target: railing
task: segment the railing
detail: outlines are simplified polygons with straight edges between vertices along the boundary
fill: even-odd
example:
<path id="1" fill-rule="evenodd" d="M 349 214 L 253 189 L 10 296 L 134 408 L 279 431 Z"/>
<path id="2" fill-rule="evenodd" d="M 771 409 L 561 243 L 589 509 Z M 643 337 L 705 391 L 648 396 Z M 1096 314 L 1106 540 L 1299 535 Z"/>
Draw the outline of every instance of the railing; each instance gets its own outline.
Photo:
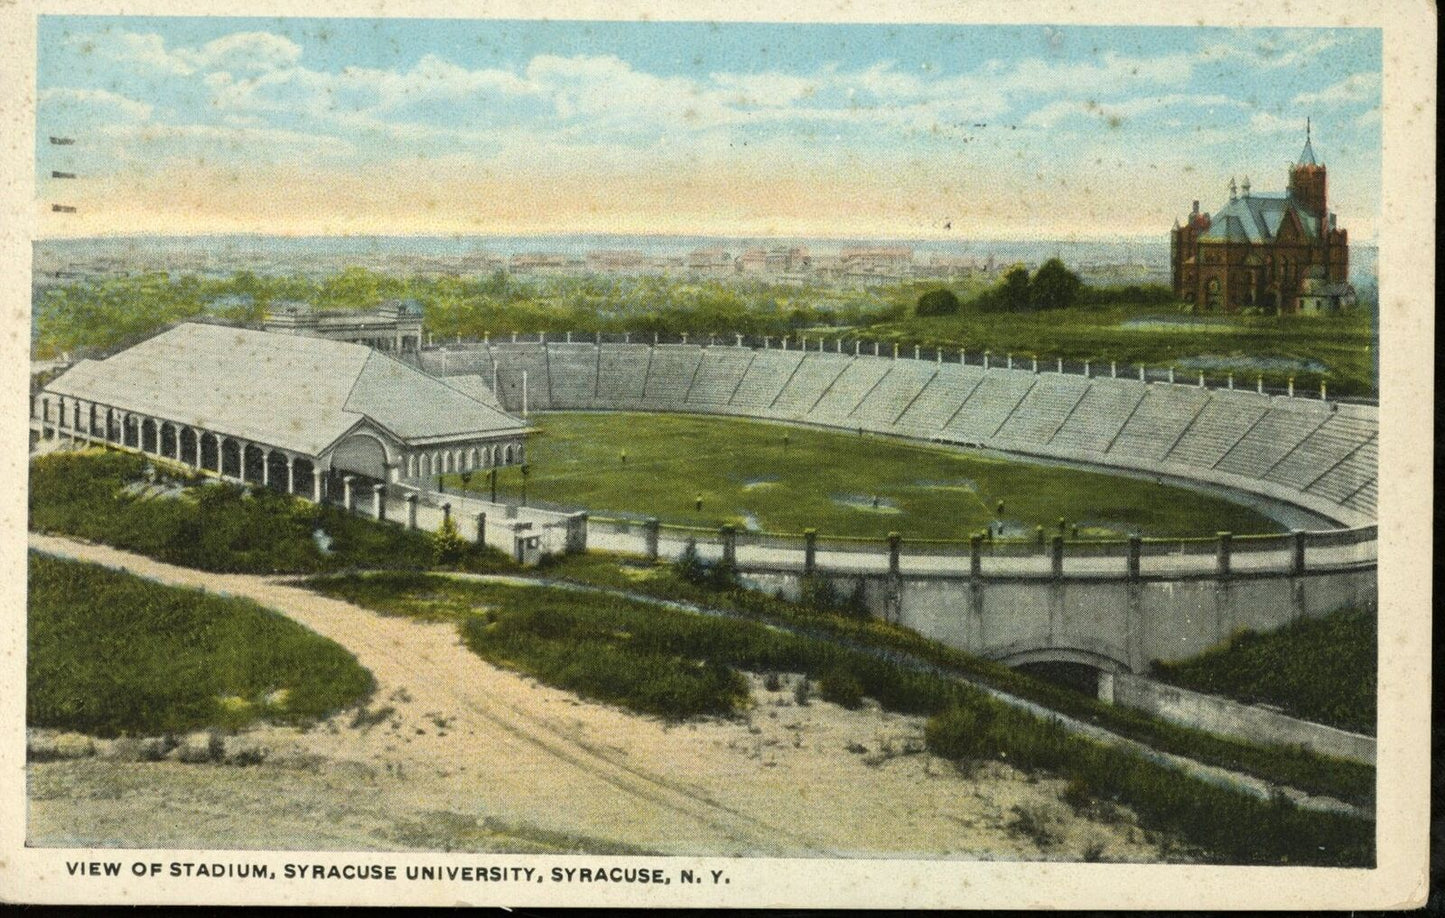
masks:
<path id="1" fill-rule="evenodd" d="M 1181 575 L 1207 576 L 1271 573 L 1296 574 L 1374 565 L 1376 554 L 1376 526 L 1326 531 L 1163 538 L 1069 538 L 1050 530 L 1024 538 L 915 539 L 767 532 L 725 526 L 713 528 L 662 523 L 656 519 L 588 518 L 588 545 L 655 559 L 677 558 L 690 541 L 703 558 L 731 557 L 741 569 L 789 568 L 844 572 L 886 572 L 996 576 L 1091 576 L 1114 577 Z"/>

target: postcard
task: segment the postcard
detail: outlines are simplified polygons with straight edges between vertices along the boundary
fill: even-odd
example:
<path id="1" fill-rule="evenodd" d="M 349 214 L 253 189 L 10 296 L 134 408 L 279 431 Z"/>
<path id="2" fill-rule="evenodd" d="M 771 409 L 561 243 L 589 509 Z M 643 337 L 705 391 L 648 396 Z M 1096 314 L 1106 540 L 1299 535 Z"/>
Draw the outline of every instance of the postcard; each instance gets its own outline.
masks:
<path id="1" fill-rule="evenodd" d="M 0 699 L 0 899 L 31 903 L 473 904 L 490 906 L 1381 909 L 1420 906 L 1428 893 L 1430 538 L 1436 12 L 1425 2 L 1201 11 L 1152 5 L 582 3 L 243 5 L 14 0 L 3 6 L 3 260 L 9 379 L 1 662 L 11 690 Z"/>

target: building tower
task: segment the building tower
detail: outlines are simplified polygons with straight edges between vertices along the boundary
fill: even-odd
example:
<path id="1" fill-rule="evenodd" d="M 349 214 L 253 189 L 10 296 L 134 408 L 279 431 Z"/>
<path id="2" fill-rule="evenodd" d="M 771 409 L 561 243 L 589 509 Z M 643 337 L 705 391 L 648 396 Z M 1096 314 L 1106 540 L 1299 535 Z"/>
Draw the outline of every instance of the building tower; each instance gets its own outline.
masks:
<path id="1" fill-rule="evenodd" d="M 1325 165 L 1317 161 L 1311 142 L 1310 121 L 1307 117 L 1306 132 L 1306 142 L 1297 162 L 1290 167 L 1288 188 L 1291 198 L 1301 207 L 1313 216 L 1323 219 L 1328 214 L 1326 192 L 1327 174 Z"/>

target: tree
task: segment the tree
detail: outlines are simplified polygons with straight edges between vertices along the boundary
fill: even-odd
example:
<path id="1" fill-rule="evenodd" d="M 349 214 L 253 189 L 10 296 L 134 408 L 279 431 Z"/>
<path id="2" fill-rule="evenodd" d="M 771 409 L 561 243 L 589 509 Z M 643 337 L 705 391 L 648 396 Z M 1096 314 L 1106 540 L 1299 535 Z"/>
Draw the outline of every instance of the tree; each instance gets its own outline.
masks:
<path id="1" fill-rule="evenodd" d="M 1000 290 L 1001 304 L 1003 308 L 1013 312 L 1020 312 L 1027 311 L 1031 305 L 1029 276 L 1027 269 L 1022 264 L 1011 267 L 1005 274 Z"/>
<path id="2" fill-rule="evenodd" d="M 1073 307 L 1078 301 L 1082 283 L 1080 277 L 1065 266 L 1059 258 L 1051 258 L 1041 265 L 1029 285 L 1029 300 L 1034 309 L 1065 309 Z"/>
<path id="3" fill-rule="evenodd" d="M 958 298 L 952 291 L 945 288 L 940 288 L 923 293 L 918 299 L 915 311 L 917 316 L 927 316 L 950 315 L 957 313 L 960 304 Z"/>

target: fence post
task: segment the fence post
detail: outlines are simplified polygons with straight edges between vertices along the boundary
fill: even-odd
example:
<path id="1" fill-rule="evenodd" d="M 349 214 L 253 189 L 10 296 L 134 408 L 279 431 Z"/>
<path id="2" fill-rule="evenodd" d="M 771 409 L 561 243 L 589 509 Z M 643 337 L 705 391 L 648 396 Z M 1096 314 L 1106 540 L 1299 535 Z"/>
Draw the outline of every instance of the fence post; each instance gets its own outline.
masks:
<path id="1" fill-rule="evenodd" d="M 476 541 L 478 545 L 485 546 L 486 530 L 486 519 L 487 515 L 484 511 L 477 514 L 476 523 Z"/>
<path id="2" fill-rule="evenodd" d="M 989 365 L 990 361 L 991 353 L 989 350 L 985 350 L 983 356 L 983 363 L 982 365 L 985 370 L 989 369 Z"/>
<path id="3" fill-rule="evenodd" d="M 981 558 L 982 534 L 976 532 L 971 535 L 969 540 L 970 548 L 970 573 L 971 577 L 977 578 L 981 576 Z"/>
<path id="4" fill-rule="evenodd" d="M 1303 574 L 1305 570 L 1305 558 L 1306 536 L 1305 532 L 1301 530 L 1292 530 L 1291 573 L 1295 575 Z"/>
<path id="5" fill-rule="evenodd" d="M 1232 532 L 1222 531 L 1217 534 L 1218 538 L 1217 557 L 1217 574 L 1221 577 L 1229 576 L 1231 569 L 1231 554 Z"/>
<path id="6" fill-rule="evenodd" d="M 418 497 L 415 493 L 407 494 L 405 498 L 407 505 L 407 528 L 414 531 L 417 527 L 417 511 Z"/>
<path id="7" fill-rule="evenodd" d="M 1064 540 L 1062 535 L 1053 535 L 1050 541 L 1051 569 L 1052 576 L 1056 578 L 1061 578 L 1063 574 L 1063 558 Z"/>
<path id="8" fill-rule="evenodd" d="M 588 522 L 589 516 L 586 510 L 569 515 L 567 522 L 567 536 L 565 549 L 566 553 L 585 553 L 587 549 Z"/>
<path id="9" fill-rule="evenodd" d="M 374 519 L 378 521 L 385 521 L 384 485 L 380 484 L 376 484 L 372 486 L 373 493 L 372 510 Z"/>
<path id="10" fill-rule="evenodd" d="M 1117 378 L 1117 360 L 1110 360 L 1110 378 Z"/>
<path id="11" fill-rule="evenodd" d="M 1129 579 L 1136 580 L 1140 578 L 1142 546 L 1142 538 L 1136 534 L 1131 534 L 1128 538 L 1127 571 Z"/>
<path id="12" fill-rule="evenodd" d="M 1292 398 L 1294 397 L 1294 377 L 1292 376 L 1288 378 L 1287 388 L 1288 396 Z"/>
<path id="13" fill-rule="evenodd" d="M 816 569 L 816 554 L 817 530 L 812 528 L 804 529 L 804 574 L 813 574 Z"/>
<path id="14" fill-rule="evenodd" d="M 443 525 L 451 520 L 451 503 L 444 503 L 441 507 L 443 515 Z"/>
<path id="15" fill-rule="evenodd" d="M 897 576 L 900 572 L 901 540 L 901 534 L 897 532 L 890 532 L 887 537 L 889 549 L 889 574 Z"/>
<path id="16" fill-rule="evenodd" d="M 1175 369 L 1172 365 L 1168 369 L 1168 381 L 1171 385 L 1175 383 Z"/>
<path id="17" fill-rule="evenodd" d="M 655 518 L 649 518 L 643 523 L 645 544 L 645 553 L 648 561 L 655 562 L 659 559 L 659 539 L 660 521 Z"/>
<path id="18" fill-rule="evenodd" d="M 730 524 L 724 524 L 718 529 L 722 539 L 723 555 L 723 563 L 730 567 L 736 567 L 736 528 Z"/>

